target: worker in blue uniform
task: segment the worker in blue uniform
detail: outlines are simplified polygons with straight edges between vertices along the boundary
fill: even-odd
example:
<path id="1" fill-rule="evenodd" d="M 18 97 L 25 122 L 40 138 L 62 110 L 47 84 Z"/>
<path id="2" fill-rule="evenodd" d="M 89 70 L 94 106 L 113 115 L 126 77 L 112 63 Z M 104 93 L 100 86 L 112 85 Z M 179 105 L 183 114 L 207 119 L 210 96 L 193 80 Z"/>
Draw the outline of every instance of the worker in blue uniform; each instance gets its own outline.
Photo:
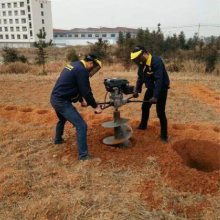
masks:
<path id="1" fill-rule="evenodd" d="M 83 60 L 74 62 L 69 64 L 64 68 L 59 77 L 53 89 L 51 96 L 51 104 L 55 111 L 59 120 L 56 126 L 56 135 L 54 141 L 55 144 L 60 144 L 66 141 L 62 137 L 65 123 L 68 121 L 73 124 L 76 128 L 77 136 L 77 142 L 79 157 L 80 160 L 85 160 L 93 158 L 88 154 L 87 137 L 87 124 L 82 117 L 75 107 L 72 103 L 81 102 L 81 107 L 86 107 L 91 106 L 94 110 L 94 112 L 98 114 L 102 112 L 101 106 L 97 104 L 94 98 L 90 85 L 89 77 L 91 77 L 101 69 L 101 61 L 97 59 L 96 55 L 90 54 L 92 55 L 86 55 Z"/>
<path id="2" fill-rule="evenodd" d="M 161 129 L 160 139 L 164 142 L 168 142 L 167 125 L 167 120 L 165 112 L 166 103 L 168 91 L 170 83 L 169 77 L 164 65 L 162 59 L 156 56 L 152 56 L 146 49 L 145 47 L 139 45 L 134 48 L 131 54 L 131 59 L 134 63 L 138 65 L 138 76 L 135 91 L 133 95 L 135 98 L 138 97 L 138 93 L 142 93 L 142 86 L 144 83 L 147 89 L 144 97 L 144 101 L 149 101 L 142 104 L 142 113 L 141 122 L 137 128 L 137 129 L 142 130 L 146 130 L 148 122 L 150 110 L 152 104 L 156 104 L 157 115 L 160 121 Z"/>

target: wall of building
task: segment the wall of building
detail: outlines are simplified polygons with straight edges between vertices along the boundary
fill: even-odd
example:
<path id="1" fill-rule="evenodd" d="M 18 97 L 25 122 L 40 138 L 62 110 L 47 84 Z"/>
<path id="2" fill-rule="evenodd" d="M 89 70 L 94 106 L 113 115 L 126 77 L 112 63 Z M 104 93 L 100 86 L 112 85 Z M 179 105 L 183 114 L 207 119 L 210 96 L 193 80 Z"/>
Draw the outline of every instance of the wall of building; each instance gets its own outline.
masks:
<path id="1" fill-rule="evenodd" d="M 0 18 L 1 22 L 0 27 L 0 42 L 6 43 L 9 42 L 24 42 L 28 43 L 29 42 L 27 22 L 27 13 L 26 6 L 24 1 L 3 0 L 1 1 L 0 2 Z M 21 2 L 23 2 L 24 4 L 21 8 L 20 3 Z M 17 7 L 14 7 L 14 3 L 17 3 Z M 22 23 L 22 19 L 25 19 L 25 23 Z M 3 3 L 5 6 L 5 8 L 2 8 Z M 12 5 L 9 9 L 8 5 L 9 6 L 8 4 Z M 20 14 L 24 11 L 24 15 Z M 18 12 L 18 15 L 14 14 Z M 6 21 L 7 23 L 4 22 Z"/>
<path id="2" fill-rule="evenodd" d="M 13 43 L 9 42 L 3 43 L 0 42 L 0 48 L 8 47 L 13 48 L 29 48 L 33 46 L 33 44 L 31 43 Z"/>
<path id="3" fill-rule="evenodd" d="M 62 38 L 54 38 L 53 43 L 57 46 L 69 46 L 84 45 L 88 45 L 88 41 L 90 43 L 94 43 L 98 42 L 98 39 L 96 38 L 84 38 L 78 39 Z M 116 39 L 108 38 L 102 40 L 108 40 L 110 44 L 116 44 Z"/>
<path id="4" fill-rule="evenodd" d="M 47 1 L 37 0 L 32 0 L 31 3 L 32 13 L 33 27 L 34 33 L 33 33 L 35 37 L 40 31 L 40 29 L 44 29 L 47 34 L 46 37 L 46 41 L 48 41 L 51 39 L 53 39 L 53 32 L 52 17 L 51 6 L 51 2 Z M 41 14 L 42 12 L 43 14 L 43 15 Z"/>
<path id="5" fill-rule="evenodd" d="M 102 32 L 98 31 L 90 32 L 75 32 L 67 31 L 69 32 L 58 33 L 54 32 L 54 38 L 53 43 L 58 46 L 70 46 L 83 45 L 87 45 L 89 41 L 89 43 L 95 43 L 97 42 L 99 38 L 102 38 L 104 40 L 108 40 L 111 45 L 116 44 L 119 34 L 118 32 L 114 31 L 107 33 L 109 32 Z M 136 37 L 136 33 L 131 33 L 132 38 L 133 37 Z"/>
<path id="6" fill-rule="evenodd" d="M 40 29 L 44 28 L 47 34 L 46 42 L 53 38 L 52 14 L 51 11 L 51 2 L 44 0 L 1 0 L 0 3 L 0 47 L 9 46 L 22 47 L 26 47 L 32 45 L 32 43 L 38 40 L 36 34 L 38 34 Z M 22 23 L 22 19 L 25 19 L 25 23 Z M 2 8 L 3 4 L 5 5 L 5 8 Z M 42 20 L 44 20 L 44 24 L 42 24 Z M 14 5 L 17 4 L 17 7 Z M 43 8 L 40 7 L 43 5 Z M 43 11 L 43 15 L 41 14 Z"/>

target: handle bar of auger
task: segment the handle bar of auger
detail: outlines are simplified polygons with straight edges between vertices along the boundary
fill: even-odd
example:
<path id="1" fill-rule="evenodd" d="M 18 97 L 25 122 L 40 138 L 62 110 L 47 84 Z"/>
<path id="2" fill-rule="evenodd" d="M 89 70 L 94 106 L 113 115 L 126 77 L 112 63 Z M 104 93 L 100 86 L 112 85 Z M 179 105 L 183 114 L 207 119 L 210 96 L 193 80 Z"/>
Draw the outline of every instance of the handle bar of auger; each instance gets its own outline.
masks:
<path id="1" fill-rule="evenodd" d="M 103 110 L 108 108 L 114 105 L 113 104 L 112 102 L 102 102 L 102 103 L 98 103 L 96 104 L 100 105 L 101 109 Z M 134 96 L 130 97 L 127 99 L 127 103 L 135 102 L 134 103 L 136 102 L 137 103 L 150 103 L 150 101 L 142 101 L 138 100 L 132 101 L 130 99 L 135 97 L 132 97 Z M 102 105 L 104 104 L 108 104 L 108 105 L 102 108 Z M 93 113 L 98 114 L 96 111 Z"/>
<path id="2" fill-rule="evenodd" d="M 102 108 L 102 105 L 100 105 L 100 108 L 103 110 L 108 108 L 114 105 L 109 102 L 110 104 Z M 94 113 L 97 114 L 99 113 L 95 111 Z M 96 103 L 99 104 L 103 104 L 101 103 Z M 108 103 L 103 103 L 106 104 Z"/>
<path id="3" fill-rule="evenodd" d="M 150 103 L 150 101 L 139 101 L 141 100 L 131 101 L 129 99 L 127 103 L 135 102 L 138 103 Z"/>
<path id="4" fill-rule="evenodd" d="M 100 103 L 96 103 L 99 105 L 106 104 L 110 104 L 110 102 L 104 102 Z"/>
<path id="5" fill-rule="evenodd" d="M 106 109 L 114 105 L 110 104 L 102 108 L 102 106 L 100 106 L 102 110 Z"/>
<path id="6" fill-rule="evenodd" d="M 113 103 L 111 102 L 102 102 L 102 103 L 98 103 L 96 104 L 100 105 L 101 109 L 103 110 L 111 106 L 113 106 Z M 105 104 L 109 104 L 108 105 L 102 108 L 103 103 L 105 106 Z"/>
<path id="7" fill-rule="evenodd" d="M 150 103 L 150 101 L 142 101 L 138 100 L 132 101 L 130 99 L 135 97 L 132 96 L 128 98 L 127 103 L 133 102 L 140 103 Z"/>

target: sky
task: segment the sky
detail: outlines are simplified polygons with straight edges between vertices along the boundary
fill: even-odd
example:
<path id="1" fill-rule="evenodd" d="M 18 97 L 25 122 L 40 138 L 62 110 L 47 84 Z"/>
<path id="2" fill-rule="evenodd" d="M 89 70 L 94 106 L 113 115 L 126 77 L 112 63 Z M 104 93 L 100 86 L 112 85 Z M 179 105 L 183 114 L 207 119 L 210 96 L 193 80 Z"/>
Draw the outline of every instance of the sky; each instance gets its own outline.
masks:
<path id="1" fill-rule="evenodd" d="M 92 27 L 96 28 L 103 27 L 121 27 L 149 29 L 151 31 L 156 29 L 158 23 L 161 23 L 161 28 L 166 37 L 175 33 L 180 33 L 180 31 L 184 31 L 186 37 L 192 37 L 194 33 L 199 32 L 199 36 L 205 36 L 207 37 L 212 35 L 216 36 L 220 36 L 220 0 L 51 0 L 52 5 L 53 27 L 57 29 L 62 29 L 85 28 Z"/>

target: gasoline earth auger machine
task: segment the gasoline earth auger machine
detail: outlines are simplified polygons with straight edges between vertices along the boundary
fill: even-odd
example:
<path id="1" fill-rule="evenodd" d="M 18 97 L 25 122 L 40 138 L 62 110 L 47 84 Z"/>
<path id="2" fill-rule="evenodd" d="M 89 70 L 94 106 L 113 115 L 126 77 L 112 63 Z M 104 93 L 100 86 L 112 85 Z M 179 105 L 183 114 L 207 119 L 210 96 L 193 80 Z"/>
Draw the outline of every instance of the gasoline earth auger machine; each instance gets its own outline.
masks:
<path id="1" fill-rule="evenodd" d="M 135 102 L 149 102 L 147 101 L 135 101 L 129 100 L 134 97 L 133 96 L 128 98 L 123 98 L 123 94 L 127 95 L 132 94 L 133 94 L 134 90 L 134 86 L 130 86 L 128 80 L 120 78 L 111 78 L 107 79 L 104 79 L 104 84 L 107 92 L 105 96 L 105 101 L 106 99 L 107 93 L 110 93 L 110 97 L 109 95 L 110 100 L 109 102 L 97 103 L 101 105 L 102 110 L 103 110 L 111 106 L 115 108 L 113 115 L 114 121 L 105 122 L 101 125 L 105 128 L 114 128 L 114 136 L 106 137 L 103 141 L 104 144 L 122 148 L 125 147 L 129 147 L 132 145 L 129 139 L 132 135 L 133 131 L 131 127 L 130 126 L 126 124 L 129 120 L 130 119 L 124 119 L 120 117 L 120 112 L 118 109 L 122 106 L 128 103 Z"/>

